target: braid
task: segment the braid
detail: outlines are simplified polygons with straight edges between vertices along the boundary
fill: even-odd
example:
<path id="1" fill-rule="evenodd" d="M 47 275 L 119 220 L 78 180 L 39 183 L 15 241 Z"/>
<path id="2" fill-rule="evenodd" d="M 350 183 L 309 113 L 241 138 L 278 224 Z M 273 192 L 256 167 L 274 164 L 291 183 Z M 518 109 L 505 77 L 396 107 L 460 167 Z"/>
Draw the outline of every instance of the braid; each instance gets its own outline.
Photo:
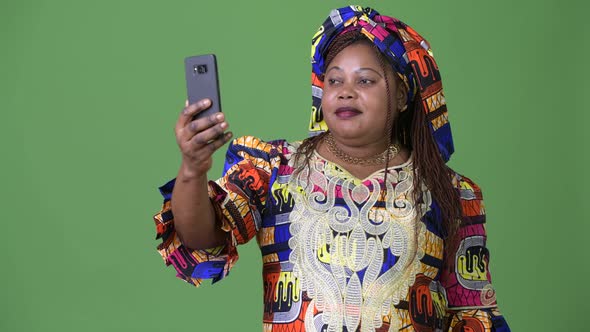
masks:
<path id="1" fill-rule="evenodd" d="M 318 135 L 306 138 L 302 142 L 298 148 L 295 154 L 294 164 L 296 168 L 294 176 L 301 171 L 305 167 L 310 168 L 310 160 L 314 151 L 316 150 L 319 143 L 328 132 L 323 132 Z M 305 162 L 304 164 L 300 164 L 302 157 Z"/>
<path id="2" fill-rule="evenodd" d="M 392 121 L 393 123 L 392 115 L 394 111 L 391 104 L 391 98 L 387 98 L 387 108 L 386 125 L 385 134 L 387 138 L 387 146 L 389 147 L 394 139 L 395 134 L 393 128 Z M 387 96 L 391 96 L 390 85 L 389 80 L 386 74 L 387 70 L 386 64 L 387 60 L 383 57 L 375 45 L 371 43 L 372 47 L 377 51 L 378 57 L 382 71 L 384 74 L 384 79 L 386 90 Z M 387 152 L 386 159 L 384 178 L 384 183 L 386 183 L 388 174 L 388 168 L 391 156 L 391 154 Z M 386 195 L 384 190 L 382 195 Z"/>
<path id="3" fill-rule="evenodd" d="M 459 226 L 461 215 L 461 207 L 458 192 L 453 186 L 452 179 L 454 172 L 447 166 L 442 158 L 427 122 L 427 118 L 421 98 L 415 98 L 411 131 L 412 135 L 410 140 L 413 142 L 414 162 L 416 166 L 414 170 L 415 174 L 426 186 L 440 207 L 444 230 L 446 234 L 445 248 L 447 251 L 455 249 L 457 245 L 455 235 Z"/>

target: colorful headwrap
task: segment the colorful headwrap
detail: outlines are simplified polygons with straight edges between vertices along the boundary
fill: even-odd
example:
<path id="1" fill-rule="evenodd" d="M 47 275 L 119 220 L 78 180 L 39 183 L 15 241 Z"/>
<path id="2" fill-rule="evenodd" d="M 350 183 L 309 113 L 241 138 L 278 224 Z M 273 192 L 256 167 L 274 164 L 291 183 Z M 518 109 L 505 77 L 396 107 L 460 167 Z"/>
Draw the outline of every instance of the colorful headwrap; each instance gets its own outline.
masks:
<path id="1" fill-rule="evenodd" d="M 327 130 L 321 110 L 321 100 L 323 92 L 323 81 L 320 79 L 325 71 L 325 57 L 334 38 L 340 34 L 354 29 L 358 29 L 371 40 L 388 59 L 400 77 L 408 88 L 408 104 L 413 102 L 414 97 L 421 98 L 431 131 L 444 160 L 448 161 L 454 149 L 440 74 L 428 42 L 413 29 L 396 18 L 381 15 L 371 8 L 358 6 L 350 6 L 333 10 L 314 36 L 312 40 L 311 56 L 312 60 L 312 110 L 310 126 L 310 135 L 314 135 Z"/>

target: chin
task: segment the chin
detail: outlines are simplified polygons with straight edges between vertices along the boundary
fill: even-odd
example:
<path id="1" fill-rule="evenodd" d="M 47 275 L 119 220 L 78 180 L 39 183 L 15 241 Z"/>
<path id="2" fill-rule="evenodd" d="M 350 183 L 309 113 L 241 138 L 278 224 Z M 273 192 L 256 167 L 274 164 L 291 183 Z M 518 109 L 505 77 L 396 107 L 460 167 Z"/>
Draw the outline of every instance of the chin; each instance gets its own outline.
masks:
<path id="1" fill-rule="evenodd" d="M 359 142 L 365 141 L 368 135 L 368 133 L 361 133 L 353 131 L 349 131 L 341 130 L 336 131 L 332 130 L 331 132 L 333 136 L 337 139 Z"/>

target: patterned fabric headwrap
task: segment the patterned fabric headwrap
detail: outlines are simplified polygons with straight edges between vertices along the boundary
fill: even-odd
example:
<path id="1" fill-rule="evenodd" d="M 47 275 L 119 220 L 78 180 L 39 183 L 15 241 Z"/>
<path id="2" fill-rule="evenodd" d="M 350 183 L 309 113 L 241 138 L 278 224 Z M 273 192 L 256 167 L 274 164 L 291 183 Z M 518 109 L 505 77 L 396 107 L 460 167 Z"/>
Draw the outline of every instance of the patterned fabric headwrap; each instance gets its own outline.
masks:
<path id="1" fill-rule="evenodd" d="M 316 135 L 327 130 L 321 110 L 321 100 L 323 92 L 323 82 L 321 78 L 325 71 L 325 57 L 334 38 L 340 34 L 352 30 L 357 29 L 371 40 L 386 57 L 392 65 L 397 74 L 408 87 L 408 108 L 415 97 L 420 99 L 427 114 L 428 124 L 444 161 L 448 161 L 454 149 L 440 74 L 428 42 L 413 29 L 396 18 L 381 15 L 371 8 L 358 6 L 350 6 L 332 10 L 329 16 L 313 37 L 311 51 L 312 73 L 312 110 L 310 126 L 310 135 Z"/>

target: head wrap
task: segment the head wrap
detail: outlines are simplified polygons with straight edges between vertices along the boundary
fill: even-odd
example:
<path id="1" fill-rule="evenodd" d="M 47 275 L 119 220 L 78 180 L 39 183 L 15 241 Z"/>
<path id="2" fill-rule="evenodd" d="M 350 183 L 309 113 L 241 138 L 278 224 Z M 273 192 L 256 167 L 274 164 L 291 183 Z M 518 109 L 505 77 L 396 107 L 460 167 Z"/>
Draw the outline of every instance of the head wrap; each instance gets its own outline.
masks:
<path id="1" fill-rule="evenodd" d="M 332 42 L 337 35 L 350 30 L 358 29 L 374 43 L 380 51 L 389 61 L 398 75 L 408 87 L 408 104 L 413 102 L 414 97 L 421 99 L 424 110 L 427 114 L 428 124 L 443 159 L 447 162 L 454 150 L 451 132 L 440 74 L 428 42 L 413 29 L 396 18 L 380 15 L 377 11 L 367 7 L 355 6 L 351 6 L 332 10 L 329 16 L 321 26 L 313 37 L 311 51 L 312 73 L 312 111 L 310 125 L 310 135 L 316 135 L 327 130 L 321 110 L 321 100 L 323 92 L 323 82 L 321 78 L 325 71 L 325 57 Z"/>

